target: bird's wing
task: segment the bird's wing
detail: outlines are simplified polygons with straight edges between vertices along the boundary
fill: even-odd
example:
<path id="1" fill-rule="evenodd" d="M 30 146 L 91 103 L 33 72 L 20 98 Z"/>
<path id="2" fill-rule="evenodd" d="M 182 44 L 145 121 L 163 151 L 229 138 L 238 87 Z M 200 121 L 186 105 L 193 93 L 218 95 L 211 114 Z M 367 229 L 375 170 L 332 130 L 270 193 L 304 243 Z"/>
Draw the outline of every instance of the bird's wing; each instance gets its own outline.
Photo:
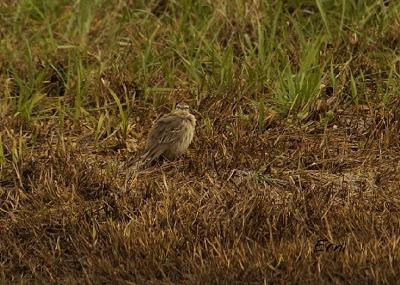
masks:
<path id="1" fill-rule="evenodd" d="M 161 144 L 166 144 L 171 143 L 177 140 L 185 130 L 183 127 L 184 119 L 174 113 L 165 115 L 156 121 L 150 132 L 149 137 L 149 142 Z"/>

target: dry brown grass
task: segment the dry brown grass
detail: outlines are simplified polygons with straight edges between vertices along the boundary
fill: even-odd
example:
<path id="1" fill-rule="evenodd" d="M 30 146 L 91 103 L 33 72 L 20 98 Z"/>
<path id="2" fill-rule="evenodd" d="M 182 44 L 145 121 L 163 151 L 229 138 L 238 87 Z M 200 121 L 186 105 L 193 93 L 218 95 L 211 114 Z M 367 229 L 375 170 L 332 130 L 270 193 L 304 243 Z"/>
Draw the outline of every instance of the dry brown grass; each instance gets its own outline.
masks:
<path id="1" fill-rule="evenodd" d="M 217 123 L 213 135 L 207 132 L 200 122 L 195 141 L 188 155 L 179 161 L 160 163 L 144 171 L 124 186 L 125 175 L 124 160 L 131 155 L 126 149 L 101 151 L 91 142 L 78 139 L 83 129 L 71 126 L 71 132 L 61 141 L 50 133 L 43 137 L 43 143 L 5 174 L 1 184 L 1 258 L 3 283 L 30 283 L 35 281 L 57 283 L 107 283 L 113 280 L 119 284 L 142 283 L 228 284 L 265 282 L 273 284 L 302 283 L 312 284 L 336 283 L 340 284 L 395 283 L 399 272 L 400 199 L 398 148 L 383 130 L 376 130 L 379 123 L 368 126 L 361 133 L 354 119 L 363 120 L 359 114 L 343 120 L 345 124 L 323 129 L 316 123 L 303 127 L 280 125 L 260 134 L 248 130 L 245 125 Z M 315 252 L 315 243 L 323 238 L 335 244 L 346 244 L 343 252 Z M 198 113 L 222 111 L 216 102 L 208 109 L 200 108 Z M 146 125 L 134 125 L 132 133 L 146 134 Z M 29 142 L 29 132 L 21 132 L 13 137 Z M 231 118 L 230 108 L 225 108 L 221 117 Z M 226 126 L 234 126 L 235 132 L 226 132 Z M 393 122 L 384 128 L 394 127 Z"/>
<path id="2" fill-rule="evenodd" d="M 9 0 L 0 2 L 0 284 L 396 284 L 400 273 L 400 193 L 399 88 L 400 68 L 398 37 L 400 6 L 396 1 L 227 1 L 95 1 Z M 174 162 L 161 161 L 145 170 L 133 171 L 125 165 L 139 155 L 152 121 L 181 99 L 190 104 L 198 120 L 195 139 L 186 156 Z M 305 80 L 307 89 L 298 82 Z M 317 53 L 306 53 L 314 47 Z"/>

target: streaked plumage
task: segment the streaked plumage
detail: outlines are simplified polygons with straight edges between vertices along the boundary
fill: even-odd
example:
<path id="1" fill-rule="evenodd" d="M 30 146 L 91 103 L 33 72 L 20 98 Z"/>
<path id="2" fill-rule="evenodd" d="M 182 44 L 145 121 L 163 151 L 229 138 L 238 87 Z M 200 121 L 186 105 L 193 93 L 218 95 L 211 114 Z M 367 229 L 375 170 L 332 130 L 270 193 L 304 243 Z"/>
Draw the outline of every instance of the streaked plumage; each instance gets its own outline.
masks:
<path id="1" fill-rule="evenodd" d="M 142 162 L 149 163 L 155 160 L 161 156 L 165 157 L 170 160 L 174 159 L 183 154 L 187 149 L 192 141 L 194 134 L 196 123 L 196 119 L 189 111 L 189 106 L 185 104 L 178 104 L 175 110 L 170 113 L 163 116 L 154 123 L 148 135 L 144 153 L 142 157 Z"/>

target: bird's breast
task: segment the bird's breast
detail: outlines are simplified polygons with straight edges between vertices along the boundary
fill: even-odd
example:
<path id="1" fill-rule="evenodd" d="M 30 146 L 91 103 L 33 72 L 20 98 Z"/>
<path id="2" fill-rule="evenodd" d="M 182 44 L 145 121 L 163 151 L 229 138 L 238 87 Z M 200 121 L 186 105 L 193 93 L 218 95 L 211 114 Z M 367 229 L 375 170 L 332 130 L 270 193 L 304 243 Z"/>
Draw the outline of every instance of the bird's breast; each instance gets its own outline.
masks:
<path id="1" fill-rule="evenodd" d="M 184 130 L 182 133 L 182 135 L 180 141 L 177 146 L 177 152 L 182 153 L 187 149 L 192 141 L 194 134 L 194 127 L 191 121 L 187 120 L 185 120 L 182 126 Z"/>

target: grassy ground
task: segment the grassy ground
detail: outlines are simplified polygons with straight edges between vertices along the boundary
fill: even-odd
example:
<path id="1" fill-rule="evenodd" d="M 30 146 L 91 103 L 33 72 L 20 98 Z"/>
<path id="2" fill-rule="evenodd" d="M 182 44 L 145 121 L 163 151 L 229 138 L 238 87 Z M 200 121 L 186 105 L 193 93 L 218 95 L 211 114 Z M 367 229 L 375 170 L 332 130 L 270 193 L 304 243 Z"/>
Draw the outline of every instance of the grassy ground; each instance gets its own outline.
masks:
<path id="1" fill-rule="evenodd" d="M 399 139 L 400 75 L 400 5 L 399 1 L 357 0 L 274 1 L 248 0 L 153 1 L 49 0 L 2 0 L 0 7 L 0 284 L 104 284 L 112 282 L 122 284 L 394 284 L 400 274 L 400 143 Z M 198 120 L 195 139 L 187 155 L 176 162 L 160 162 L 126 181 L 125 161 L 139 155 L 152 121 L 182 99 L 190 104 Z"/>

